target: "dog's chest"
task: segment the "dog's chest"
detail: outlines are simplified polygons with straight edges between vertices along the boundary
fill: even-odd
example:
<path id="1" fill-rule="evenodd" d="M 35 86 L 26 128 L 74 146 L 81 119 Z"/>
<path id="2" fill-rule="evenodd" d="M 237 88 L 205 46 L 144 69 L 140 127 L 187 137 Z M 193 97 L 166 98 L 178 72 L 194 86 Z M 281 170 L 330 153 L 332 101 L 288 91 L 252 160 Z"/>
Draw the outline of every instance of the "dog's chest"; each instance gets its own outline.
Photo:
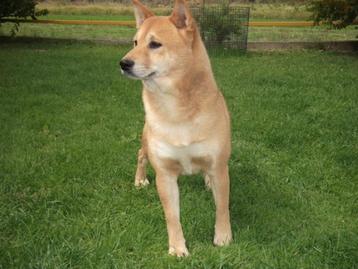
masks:
<path id="1" fill-rule="evenodd" d="M 206 127 L 208 119 L 206 115 L 198 115 L 190 119 L 184 120 L 172 120 L 180 117 L 184 111 L 177 108 L 176 101 L 169 97 L 163 97 L 159 99 L 162 105 L 160 112 L 152 107 L 151 102 L 146 102 L 146 97 L 144 100 L 146 115 L 146 124 L 148 128 L 148 145 L 153 156 L 161 162 L 176 163 L 180 165 L 182 174 L 192 174 L 197 172 L 203 168 L 217 151 L 216 143 L 208 139 L 209 135 Z"/>
<path id="2" fill-rule="evenodd" d="M 201 170 L 205 170 L 203 166 L 207 166 L 210 160 L 214 150 L 212 146 L 203 141 L 201 142 L 195 142 L 191 144 L 183 146 L 176 146 L 163 141 L 158 140 L 154 140 L 151 146 L 156 157 L 162 160 L 169 160 L 174 161 L 180 164 L 182 174 L 188 175 L 196 173 Z"/>

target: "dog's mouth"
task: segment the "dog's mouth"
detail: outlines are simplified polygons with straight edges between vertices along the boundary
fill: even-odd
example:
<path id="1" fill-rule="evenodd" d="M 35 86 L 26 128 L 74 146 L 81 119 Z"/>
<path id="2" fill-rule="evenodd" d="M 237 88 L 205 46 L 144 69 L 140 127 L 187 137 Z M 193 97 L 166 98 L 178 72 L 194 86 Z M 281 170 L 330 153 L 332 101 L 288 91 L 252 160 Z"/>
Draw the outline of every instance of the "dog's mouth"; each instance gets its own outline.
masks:
<path id="1" fill-rule="evenodd" d="M 156 73 L 155 71 L 152 72 L 148 74 L 148 75 L 143 78 L 140 78 L 144 80 L 152 78 Z"/>
<path id="2" fill-rule="evenodd" d="M 146 80 L 151 78 L 157 73 L 154 71 L 152 72 L 147 75 L 142 76 L 140 75 L 135 74 L 132 70 L 125 70 L 121 69 L 121 73 L 126 76 L 133 79 L 144 80 Z"/>

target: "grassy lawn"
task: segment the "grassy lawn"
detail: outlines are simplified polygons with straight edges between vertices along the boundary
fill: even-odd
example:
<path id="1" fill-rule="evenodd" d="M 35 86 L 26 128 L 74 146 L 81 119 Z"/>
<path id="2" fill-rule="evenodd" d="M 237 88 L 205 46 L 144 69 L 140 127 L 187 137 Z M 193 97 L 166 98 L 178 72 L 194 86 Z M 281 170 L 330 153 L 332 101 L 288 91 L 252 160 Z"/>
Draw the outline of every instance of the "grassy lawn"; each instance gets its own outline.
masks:
<path id="1" fill-rule="evenodd" d="M 130 41 L 136 30 L 129 27 L 90 25 L 86 25 L 22 24 L 16 36 L 25 37 L 36 37 L 66 39 L 82 39 L 116 41 Z M 329 29 L 324 26 L 319 27 L 250 27 L 248 39 L 249 42 L 266 41 L 332 41 L 357 40 L 358 35 L 357 26 L 351 26 L 341 30 Z M 81 20 L 103 20 L 126 21 L 134 21 L 133 7 L 111 3 L 93 4 L 57 4 L 54 2 L 45 2 L 38 5 L 40 9 L 46 8 L 50 11 L 49 15 L 40 17 L 40 19 Z M 271 4 L 251 4 L 250 21 L 275 21 L 310 20 L 310 14 L 307 10 L 305 5 Z M 12 24 L 7 23 L 0 26 L 0 36 L 8 36 L 11 34 Z M 163 7 L 161 8 L 154 8 L 156 14 L 168 14 L 170 9 Z"/>
<path id="2" fill-rule="evenodd" d="M 46 24 L 34 24 L 26 23 L 21 25 L 19 30 L 16 34 L 17 37 L 39 37 L 44 38 L 67 39 L 87 39 L 96 41 L 100 40 L 115 41 L 122 40 L 120 41 L 130 42 L 132 39 L 136 31 L 136 29 L 132 27 L 127 27 L 104 25 L 68 25 Z M 5 23 L 0 29 L 0 36 L 11 36 L 12 23 Z"/>
<path id="3" fill-rule="evenodd" d="M 40 24 L 32 24 L 28 23 L 21 25 L 17 36 L 22 37 L 34 37 L 53 38 L 102 40 L 113 41 L 123 40 L 127 42 L 131 41 L 135 33 L 135 28 L 116 26 L 92 25 L 70 25 Z M 249 27 L 248 42 L 259 41 L 332 41 L 357 40 L 358 31 L 354 25 L 341 30 L 329 29 L 324 26 L 319 27 Z M 7 23 L 0 26 L 0 36 L 10 36 L 13 24 Z M 81 16 L 68 16 L 50 17 L 58 19 L 92 19 L 95 17 Z M 103 19 L 100 15 L 98 18 Z"/>
<path id="4" fill-rule="evenodd" d="M 97 15 L 99 14 L 93 15 L 73 14 L 53 14 L 51 13 L 47 15 L 39 17 L 39 19 L 58 20 L 94 20 L 115 21 L 134 21 L 135 19 L 133 14 L 129 15 L 113 15 L 109 14 L 105 15 Z"/>
<path id="5" fill-rule="evenodd" d="M 358 40 L 358 33 L 357 26 L 350 26 L 344 29 L 331 29 L 324 26 L 317 26 L 313 27 L 250 27 L 249 32 L 248 41 L 254 42 L 255 41 L 263 42 L 267 41 L 272 42 L 283 42 L 306 41 L 310 42 L 333 41 Z"/>
<path id="6" fill-rule="evenodd" d="M 251 53 L 241 56 L 222 56 L 211 59 L 217 80 L 227 100 L 232 117 L 232 141 L 233 151 L 230 163 L 231 185 L 231 215 L 235 243 L 224 249 L 212 246 L 214 218 L 214 207 L 212 195 L 204 189 L 204 181 L 200 176 L 184 177 L 180 179 L 182 221 L 191 256 L 182 260 L 167 255 L 167 237 L 161 206 L 153 183 L 154 175 L 150 170 L 151 186 L 138 190 L 133 185 L 137 153 L 143 121 L 140 84 L 119 75 L 118 61 L 128 48 L 122 47 L 63 43 L 15 43 L 1 42 L 0 49 L 0 268 L 286 268 L 354 268 L 358 263 L 358 176 L 358 133 L 357 56 L 307 51 L 284 53 Z"/>
<path id="7" fill-rule="evenodd" d="M 40 9 L 47 9 L 51 14 L 60 15 L 107 15 L 127 15 L 131 16 L 133 13 L 133 9 L 131 5 L 116 4 L 110 1 L 99 3 L 90 4 L 85 2 L 79 2 L 75 4 L 62 2 L 55 2 L 47 1 L 36 5 Z M 307 9 L 306 5 L 302 4 L 289 4 L 285 3 L 281 4 L 277 3 L 271 4 L 266 4 L 260 3 L 258 4 L 251 4 L 239 5 L 242 6 L 249 6 L 251 10 L 251 17 L 257 19 L 286 19 L 290 20 L 295 19 L 306 20 L 310 18 L 311 14 Z M 157 14 L 169 14 L 171 11 L 170 7 L 160 6 L 152 6 L 151 9 Z M 152 1 L 141 1 L 144 3 L 152 3 Z"/>

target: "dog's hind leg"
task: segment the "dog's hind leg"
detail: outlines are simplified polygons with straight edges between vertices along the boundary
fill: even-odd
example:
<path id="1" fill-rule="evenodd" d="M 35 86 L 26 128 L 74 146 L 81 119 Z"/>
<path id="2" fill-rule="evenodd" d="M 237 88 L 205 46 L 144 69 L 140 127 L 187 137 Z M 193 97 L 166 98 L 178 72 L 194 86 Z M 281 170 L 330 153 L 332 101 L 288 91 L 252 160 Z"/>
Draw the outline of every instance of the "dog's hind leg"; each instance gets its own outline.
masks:
<path id="1" fill-rule="evenodd" d="M 135 178 L 135 186 L 138 187 L 142 187 L 148 185 L 149 183 L 148 179 L 146 177 L 146 166 L 148 161 L 146 152 L 143 146 L 138 152 L 138 157 L 136 173 Z"/>

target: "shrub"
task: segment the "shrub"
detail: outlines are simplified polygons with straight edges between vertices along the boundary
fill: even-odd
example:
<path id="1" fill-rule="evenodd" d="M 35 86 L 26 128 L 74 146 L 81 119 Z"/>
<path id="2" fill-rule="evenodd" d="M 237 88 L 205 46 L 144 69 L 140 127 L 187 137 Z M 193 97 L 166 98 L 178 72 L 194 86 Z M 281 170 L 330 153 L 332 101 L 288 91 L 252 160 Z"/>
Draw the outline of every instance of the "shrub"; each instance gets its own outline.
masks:
<path id="1" fill-rule="evenodd" d="M 328 24 L 336 28 L 343 28 L 353 23 L 356 18 L 357 18 L 358 14 L 358 0 L 313 0 L 310 5 L 309 9 L 313 12 L 313 18 L 316 24 L 322 22 Z"/>
<path id="2" fill-rule="evenodd" d="M 240 21 L 238 19 L 238 15 L 233 12 L 229 5 L 229 2 L 225 1 L 223 3 L 217 6 L 204 6 L 203 10 L 202 10 L 200 15 L 197 19 L 204 37 L 209 42 L 213 42 L 218 44 L 222 44 L 225 41 L 230 39 L 233 35 L 239 35 L 241 27 Z"/>
<path id="3" fill-rule="evenodd" d="M 47 14 L 49 12 L 46 10 L 36 10 L 35 7 L 37 3 L 37 1 L 33 0 L 1 0 L 0 3 L 0 25 L 4 20 L 5 18 L 9 18 L 14 20 L 14 27 L 12 31 L 13 34 L 15 34 L 19 27 L 19 19 L 24 19 L 28 17 L 30 17 L 35 20 L 37 16 L 39 16 Z"/>

